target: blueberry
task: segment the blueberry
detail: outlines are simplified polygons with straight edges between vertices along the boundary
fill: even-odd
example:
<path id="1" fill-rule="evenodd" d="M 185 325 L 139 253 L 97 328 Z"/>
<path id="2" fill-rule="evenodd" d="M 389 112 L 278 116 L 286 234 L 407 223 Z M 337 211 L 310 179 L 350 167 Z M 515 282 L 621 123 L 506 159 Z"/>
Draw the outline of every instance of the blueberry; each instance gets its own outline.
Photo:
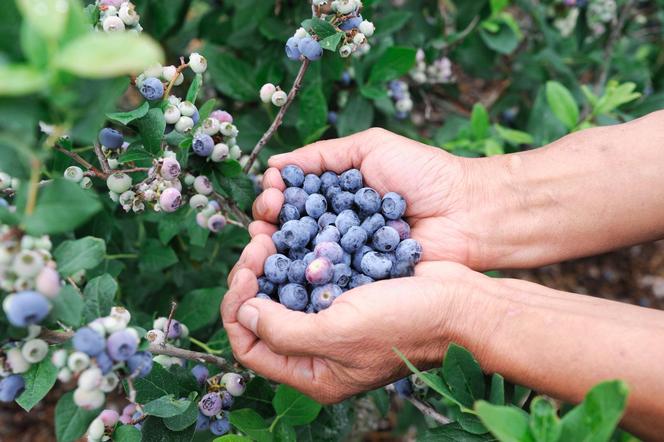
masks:
<path id="1" fill-rule="evenodd" d="M 14 401 L 25 389 L 25 382 L 22 376 L 17 374 L 13 374 L 8 376 L 0 381 L 0 402 L 4 402 L 6 403 Z"/>
<path id="2" fill-rule="evenodd" d="M 417 264 L 421 259 L 422 252 L 422 248 L 420 244 L 416 240 L 412 239 L 406 239 L 399 244 L 396 250 L 396 257 L 399 262 L 406 262 L 412 265 Z"/>
<path id="3" fill-rule="evenodd" d="M 279 221 L 282 225 L 289 221 L 296 220 L 300 219 L 300 213 L 298 209 L 294 206 L 287 203 L 283 205 L 279 214 Z"/>
<path id="4" fill-rule="evenodd" d="M 256 298 L 260 299 L 271 300 L 272 300 L 271 296 L 267 294 L 260 292 L 258 294 L 257 292 Z"/>
<path id="5" fill-rule="evenodd" d="M 387 221 L 386 225 L 395 229 L 399 234 L 400 240 L 402 241 L 410 238 L 410 227 L 408 223 L 402 219 L 392 220 Z"/>
<path id="6" fill-rule="evenodd" d="M 312 313 L 316 313 L 315 309 L 313 305 L 314 304 L 308 304 L 306 308 L 305 309 L 305 313 L 309 313 L 308 314 Z"/>
<path id="7" fill-rule="evenodd" d="M 279 300 L 282 305 L 289 309 L 294 310 L 301 311 L 305 309 L 309 301 L 308 293 L 304 286 L 299 284 L 289 283 L 279 289 Z"/>
<path id="8" fill-rule="evenodd" d="M 362 259 L 366 253 L 373 251 L 374 250 L 370 247 L 365 245 L 366 246 L 361 247 L 360 250 L 353 254 L 352 259 L 352 268 L 358 272 L 362 272 L 361 263 Z"/>
<path id="9" fill-rule="evenodd" d="M 357 214 L 353 210 L 347 209 L 339 213 L 336 218 L 335 224 L 339 231 L 341 235 L 344 235 L 351 227 L 360 225 L 360 220 Z"/>
<path id="10" fill-rule="evenodd" d="M 284 253 L 288 248 L 285 242 L 284 241 L 284 236 L 283 232 L 280 230 L 275 232 L 272 236 L 273 243 L 274 243 L 276 248 L 279 253 Z"/>
<path id="11" fill-rule="evenodd" d="M 153 364 L 153 357 L 152 353 L 145 351 L 140 351 L 131 356 L 126 362 L 128 370 L 130 374 L 137 378 L 142 378 L 146 376 L 151 372 Z"/>
<path id="12" fill-rule="evenodd" d="M 323 50 L 319 42 L 310 38 L 305 37 L 298 43 L 298 48 L 303 56 L 312 61 L 320 59 L 322 55 Z"/>
<path id="13" fill-rule="evenodd" d="M 114 365 L 113 361 L 106 351 L 101 353 L 97 354 L 95 358 L 96 364 L 101 371 L 103 375 L 109 374 Z"/>
<path id="14" fill-rule="evenodd" d="M 264 267 L 264 274 L 271 283 L 280 284 L 286 282 L 291 261 L 289 258 L 281 254 L 275 254 L 267 258 Z"/>
<path id="15" fill-rule="evenodd" d="M 210 423 L 209 429 L 212 434 L 216 436 L 222 436 L 230 431 L 230 425 L 229 418 L 225 415 L 221 416 L 221 417 L 214 420 Z"/>
<path id="16" fill-rule="evenodd" d="M 101 144 L 110 150 L 116 150 L 123 146 L 124 138 L 122 133 L 114 129 L 110 128 L 104 128 L 99 132 L 98 139 Z"/>
<path id="17" fill-rule="evenodd" d="M 338 116 L 337 112 L 331 111 L 329 111 L 327 116 L 327 120 L 330 125 L 334 125 L 336 124 L 338 120 Z"/>
<path id="18" fill-rule="evenodd" d="M 234 402 L 234 397 L 227 391 L 222 391 L 221 390 L 220 395 L 222 402 L 222 410 L 229 410 L 232 406 Z"/>
<path id="19" fill-rule="evenodd" d="M 116 361 L 125 361 L 131 357 L 136 352 L 138 344 L 136 337 L 137 336 L 126 329 L 120 330 L 113 333 L 108 337 L 106 344 L 108 353 L 111 358 Z"/>
<path id="20" fill-rule="evenodd" d="M 230 372 L 223 375 L 221 381 L 226 389 L 232 396 L 237 397 L 242 396 L 246 390 L 247 385 L 245 379 L 239 374 Z"/>
<path id="21" fill-rule="evenodd" d="M 352 17 L 347 20 L 343 22 L 339 25 L 339 29 L 343 30 L 344 31 L 349 31 L 358 27 L 363 20 L 364 19 L 360 16 L 356 17 Z"/>
<path id="22" fill-rule="evenodd" d="M 406 208 L 406 202 L 402 196 L 394 192 L 389 192 L 383 197 L 382 202 L 381 209 L 384 216 L 388 219 L 392 220 L 396 220 L 400 218 L 404 215 Z"/>
<path id="23" fill-rule="evenodd" d="M 302 226 L 306 228 L 309 234 L 310 240 L 314 238 L 318 233 L 320 229 L 318 222 L 313 218 L 309 216 L 305 216 L 300 219 Z"/>
<path id="24" fill-rule="evenodd" d="M 195 431 L 199 432 L 201 431 L 205 431 L 209 429 L 211 421 L 209 417 L 203 414 L 199 411 L 196 423 Z"/>
<path id="25" fill-rule="evenodd" d="M 334 264 L 334 272 L 332 282 L 340 287 L 346 287 L 350 282 L 352 274 L 352 270 L 346 263 Z"/>
<path id="26" fill-rule="evenodd" d="M 397 246 L 399 245 L 400 239 L 399 233 L 393 228 L 388 226 L 384 226 L 386 227 L 382 227 L 375 232 L 372 238 L 372 243 L 374 248 L 382 252 L 390 252 L 396 250 Z"/>
<path id="27" fill-rule="evenodd" d="M 343 86 L 349 86 L 352 82 L 352 78 L 351 74 L 347 71 L 344 71 L 342 74 L 340 81 Z"/>
<path id="28" fill-rule="evenodd" d="M 147 100 L 152 101 L 161 99 L 164 93 L 164 86 L 162 82 L 158 78 L 152 77 L 147 77 L 143 82 L 140 87 L 140 92 Z"/>
<path id="29" fill-rule="evenodd" d="M 339 231 L 336 226 L 330 225 L 321 230 L 321 232 L 314 238 L 314 246 L 315 246 L 323 242 L 339 242 L 341 236 Z"/>
<path id="30" fill-rule="evenodd" d="M 365 218 L 361 224 L 361 226 L 367 233 L 370 238 L 374 233 L 380 228 L 386 225 L 384 217 L 380 213 L 376 213 L 372 215 Z"/>
<path id="31" fill-rule="evenodd" d="M 365 187 L 358 190 L 355 194 L 354 199 L 355 203 L 361 212 L 367 215 L 371 215 L 376 213 L 380 210 L 381 204 L 381 199 L 379 194 L 373 189 L 369 187 Z"/>
<path id="32" fill-rule="evenodd" d="M 303 189 L 309 194 L 318 193 L 321 187 L 321 179 L 317 175 L 313 174 L 306 174 L 303 184 Z"/>
<path id="33" fill-rule="evenodd" d="M 362 272 L 366 275 L 376 280 L 388 278 L 393 264 L 390 258 L 386 254 L 372 251 L 365 254 L 361 261 Z"/>
<path id="34" fill-rule="evenodd" d="M 291 264 L 288 271 L 288 279 L 289 283 L 306 284 L 305 271 L 308 265 L 302 260 L 294 260 Z"/>
<path id="35" fill-rule="evenodd" d="M 82 327 L 76 331 L 72 339 L 72 344 L 75 350 L 80 351 L 90 356 L 95 356 L 103 352 L 106 346 L 106 341 L 104 337 L 96 331 L 88 327 Z"/>
<path id="36" fill-rule="evenodd" d="M 196 364 L 191 370 L 191 372 L 194 377 L 199 385 L 203 386 L 209 376 L 209 371 L 206 366 L 201 364 Z"/>
<path id="37" fill-rule="evenodd" d="M 321 192 L 325 192 L 329 188 L 333 186 L 339 186 L 339 179 L 336 173 L 328 171 L 323 173 L 320 177 L 321 183 Z"/>
<path id="38" fill-rule="evenodd" d="M 361 273 L 355 273 L 351 278 L 351 280 L 348 287 L 352 289 L 374 282 L 374 281 L 375 280 L 368 276 Z"/>
<path id="39" fill-rule="evenodd" d="M 304 181 L 304 174 L 303 170 L 299 167 L 294 165 L 288 165 L 281 171 L 281 175 L 285 183 L 289 187 L 301 187 Z"/>
<path id="40" fill-rule="evenodd" d="M 341 246 L 343 250 L 349 253 L 353 253 L 359 250 L 366 242 L 368 237 L 365 230 L 358 226 L 351 226 L 348 230 L 342 237 L 340 241 Z"/>
<path id="41" fill-rule="evenodd" d="M 327 210 L 328 205 L 326 199 L 322 195 L 318 194 L 312 194 L 307 197 L 305 205 L 306 213 L 311 217 L 315 219 L 319 219 Z"/>
<path id="42" fill-rule="evenodd" d="M 352 262 L 352 254 L 351 254 L 348 252 L 344 251 L 343 257 L 341 262 L 347 265 L 350 266 Z"/>
<path id="43" fill-rule="evenodd" d="M 330 203 L 331 204 L 333 196 L 343 191 L 339 185 L 334 185 L 325 189 L 324 194 L 326 198 Z"/>
<path id="44" fill-rule="evenodd" d="M 334 242 L 327 241 L 325 242 L 321 242 L 317 244 L 314 250 L 314 253 L 317 258 L 323 257 L 328 259 L 334 264 L 342 262 L 344 253 L 342 247 L 338 243 Z"/>
<path id="45" fill-rule="evenodd" d="M 302 260 L 304 261 L 307 266 L 316 258 L 315 253 L 311 252 L 309 253 L 307 253 Z"/>
<path id="46" fill-rule="evenodd" d="M 351 169 L 342 173 L 339 178 L 340 186 L 343 190 L 351 192 L 355 192 L 363 187 L 363 178 L 361 172 L 357 169 Z"/>
<path id="47" fill-rule="evenodd" d="M 394 263 L 390 273 L 390 278 L 395 278 L 408 277 L 413 276 L 414 272 L 414 266 L 407 262 L 398 261 Z"/>
<path id="48" fill-rule="evenodd" d="M 292 248 L 288 253 L 288 257 L 292 260 L 302 260 L 307 254 L 311 252 L 309 249 L 302 247 L 295 247 L 297 248 Z"/>
<path id="49" fill-rule="evenodd" d="M 276 290 L 275 284 L 268 280 L 265 276 L 262 276 L 258 278 L 259 293 L 260 292 L 264 293 L 268 295 L 273 295 L 275 292 L 275 288 Z"/>
<path id="50" fill-rule="evenodd" d="M 285 47 L 285 51 L 287 56 L 290 60 L 295 60 L 295 61 L 300 59 L 301 53 L 298 48 L 299 39 L 295 38 L 296 37 L 292 37 L 287 40 Z"/>
<path id="51" fill-rule="evenodd" d="M 17 327 L 25 327 L 39 323 L 48 315 L 50 308 L 50 304 L 47 298 L 38 292 L 30 291 L 23 291 L 5 298 L 3 305 L 8 321 L 13 325 Z"/>
<path id="52" fill-rule="evenodd" d="M 305 272 L 306 279 L 310 284 L 319 285 L 326 284 L 332 280 L 334 273 L 333 263 L 327 257 L 318 257 L 308 265 Z"/>
<path id="53" fill-rule="evenodd" d="M 317 312 L 321 311 L 328 308 L 338 296 L 342 294 L 342 291 L 340 287 L 334 284 L 325 284 L 327 285 L 320 286 L 313 289 L 311 297 L 311 302 Z"/>
<path id="54" fill-rule="evenodd" d="M 333 211 L 338 214 L 343 211 L 353 208 L 354 199 L 354 195 L 347 191 L 342 191 L 333 195 L 331 199 Z"/>
<path id="55" fill-rule="evenodd" d="M 305 203 L 309 195 L 302 188 L 296 187 L 290 187 L 285 189 L 284 193 L 285 202 L 294 206 L 297 208 L 301 216 L 305 214 Z"/>
<path id="56" fill-rule="evenodd" d="M 213 393 L 208 393 L 202 397 L 198 404 L 199 409 L 202 414 L 209 417 L 214 416 L 220 413 L 222 409 L 222 400 L 219 394 L 215 392 L 211 392 Z"/>
<path id="57" fill-rule="evenodd" d="M 166 337 L 171 339 L 175 339 L 179 338 L 182 334 L 182 326 L 180 322 L 174 319 L 172 319 L 164 324 L 164 332 L 166 333 Z M 168 330 L 165 328 L 168 327 Z"/>
<path id="58" fill-rule="evenodd" d="M 297 220 L 292 220 L 285 223 L 282 228 L 284 243 L 290 248 L 303 248 L 309 243 L 310 239 L 308 229 Z"/>
<path id="59" fill-rule="evenodd" d="M 395 390 L 399 396 L 406 397 L 413 395 L 413 388 L 410 379 L 407 377 L 399 380 L 393 383 Z"/>
<path id="60" fill-rule="evenodd" d="M 202 157 L 209 157 L 213 151 L 215 143 L 211 136 L 202 132 L 197 133 L 192 140 L 192 149 L 195 154 Z"/>
<path id="61" fill-rule="evenodd" d="M 318 225 L 320 229 L 324 229 L 326 227 L 331 224 L 335 224 L 336 220 L 336 214 L 330 212 L 326 212 L 318 218 Z"/>

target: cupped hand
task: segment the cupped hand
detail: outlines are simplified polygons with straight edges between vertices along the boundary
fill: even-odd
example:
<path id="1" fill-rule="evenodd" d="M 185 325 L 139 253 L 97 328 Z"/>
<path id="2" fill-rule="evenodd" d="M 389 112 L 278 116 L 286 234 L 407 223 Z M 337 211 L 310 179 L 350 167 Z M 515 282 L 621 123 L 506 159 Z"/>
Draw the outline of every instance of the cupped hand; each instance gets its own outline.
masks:
<path id="1" fill-rule="evenodd" d="M 470 321 L 462 319 L 470 304 L 471 293 L 477 293 L 470 286 L 479 287 L 487 277 L 454 263 L 420 263 L 414 277 L 382 281 L 359 287 L 344 293 L 326 310 L 313 315 L 289 310 L 277 302 L 255 298 L 258 290 L 257 276 L 261 276 L 264 260 L 276 251 L 271 238 L 261 234 L 254 237 L 229 277 L 229 287 L 222 304 L 222 317 L 235 357 L 241 364 L 270 379 L 290 385 L 322 403 L 334 403 L 358 393 L 383 386 L 409 372 L 392 348 L 398 348 L 413 363 L 423 369 L 439 365 L 447 345 L 454 337 L 458 326 L 471 327 Z"/>
<path id="2" fill-rule="evenodd" d="M 408 204 L 406 217 L 412 228 L 411 235 L 423 245 L 423 261 L 447 260 L 461 263 L 475 268 L 484 267 L 476 260 L 474 252 L 478 247 L 476 234 L 470 221 L 471 201 L 471 191 L 466 178 L 466 164 L 463 159 L 453 156 L 438 148 L 431 147 L 381 129 L 374 128 L 348 137 L 318 142 L 286 154 L 278 155 L 271 158 L 263 180 L 264 191 L 256 200 L 253 207 L 255 221 L 248 229 L 252 235 L 264 234 L 271 235 L 276 229 L 278 215 L 284 202 L 283 192 L 285 185 L 279 170 L 290 164 L 298 165 L 307 173 L 319 174 L 327 170 L 339 173 L 352 168 L 361 169 L 366 185 L 374 188 L 381 194 L 393 191 L 404 196 Z"/>

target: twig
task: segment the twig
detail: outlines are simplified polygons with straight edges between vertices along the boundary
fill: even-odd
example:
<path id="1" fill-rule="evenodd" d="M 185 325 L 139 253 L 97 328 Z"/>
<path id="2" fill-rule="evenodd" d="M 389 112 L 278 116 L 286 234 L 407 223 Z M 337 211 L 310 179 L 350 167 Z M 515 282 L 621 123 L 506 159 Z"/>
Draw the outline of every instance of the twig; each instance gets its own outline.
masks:
<path id="1" fill-rule="evenodd" d="M 102 179 L 107 179 L 108 175 L 94 166 L 75 152 L 72 152 L 56 144 L 53 148 L 58 151 L 69 157 L 87 169 L 95 176 Z"/>
<path id="2" fill-rule="evenodd" d="M 97 142 L 94 145 L 94 150 L 104 173 L 109 174 L 113 173 L 112 172 L 108 162 L 108 160 L 102 151 L 100 146 Z"/>
<path id="3" fill-rule="evenodd" d="M 441 414 L 436 410 L 429 405 L 422 401 L 411 396 L 409 396 L 404 398 L 409 401 L 412 405 L 416 407 L 421 413 L 439 423 L 443 426 L 452 422 L 452 420 Z"/>
<path id="4" fill-rule="evenodd" d="M 35 208 L 37 200 L 37 195 L 39 187 L 39 179 L 41 164 L 39 160 L 34 157 L 31 161 L 31 174 L 29 184 L 29 191 L 25 211 L 26 215 L 31 215 Z"/>
<path id="5" fill-rule="evenodd" d="M 213 195 L 218 202 L 223 206 L 226 212 L 232 213 L 239 223 L 241 227 L 248 228 L 248 226 L 251 222 L 251 219 L 231 200 L 226 198 L 217 192 L 214 192 Z"/>
<path id="6" fill-rule="evenodd" d="M 173 87 L 175 82 L 181 73 L 189 66 L 188 64 L 184 62 L 184 58 L 180 56 L 180 66 L 176 69 L 176 73 L 170 81 L 164 93 L 163 98 L 168 99 L 168 98 Z"/>
<path id="7" fill-rule="evenodd" d="M 621 34 L 621 31 L 634 4 L 636 0 L 628 0 L 623 7 L 620 13 L 617 21 L 613 27 L 605 48 L 604 57 L 604 63 L 597 82 L 595 85 L 595 93 L 598 95 L 606 82 L 612 61 L 615 45 Z"/>
<path id="8" fill-rule="evenodd" d="M 165 331 L 166 335 L 164 340 L 165 341 L 161 344 L 163 348 L 166 344 L 166 340 L 168 339 L 168 334 L 170 333 L 170 329 L 175 311 L 177 307 L 177 303 L 173 300 L 171 303 L 171 310 L 170 310 L 166 326 L 166 330 Z"/>
<path id="9" fill-rule="evenodd" d="M 286 103 L 281 107 L 274 120 L 268 129 L 263 135 L 253 149 L 243 170 L 247 174 L 255 162 L 258 156 L 267 143 L 271 138 L 282 123 L 285 114 L 290 105 L 293 101 L 298 92 L 301 87 L 302 81 L 309 65 L 309 60 L 304 59 L 297 74 L 291 89 L 288 94 Z"/>

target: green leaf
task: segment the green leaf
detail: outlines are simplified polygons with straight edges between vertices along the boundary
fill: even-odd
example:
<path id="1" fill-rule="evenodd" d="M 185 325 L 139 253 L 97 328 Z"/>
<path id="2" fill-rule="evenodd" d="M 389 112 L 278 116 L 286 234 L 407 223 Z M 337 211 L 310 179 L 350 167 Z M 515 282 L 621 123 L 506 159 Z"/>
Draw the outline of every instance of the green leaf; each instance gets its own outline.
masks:
<path id="1" fill-rule="evenodd" d="M 173 249 L 160 243 L 158 240 L 151 238 L 146 241 L 141 250 L 139 257 L 139 265 L 146 271 L 159 271 L 178 263 L 178 258 Z"/>
<path id="2" fill-rule="evenodd" d="M 319 42 L 322 48 L 326 50 L 332 51 L 336 51 L 342 39 L 346 34 L 343 32 L 338 32 L 334 34 L 324 38 Z"/>
<path id="3" fill-rule="evenodd" d="M 200 120 L 203 120 L 209 117 L 209 116 L 212 112 L 216 106 L 217 102 L 216 98 L 212 98 L 208 100 L 199 108 L 199 114 Z"/>
<path id="4" fill-rule="evenodd" d="M 376 30 L 374 36 L 379 37 L 395 33 L 406 25 L 412 17 L 412 12 L 401 9 L 399 10 L 395 10 L 387 13 L 378 18 L 374 21 Z"/>
<path id="5" fill-rule="evenodd" d="M 566 126 L 568 130 L 572 130 L 577 124 L 579 117 L 579 111 L 575 100 L 570 91 L 560 83 L 555 81 L 548 81 L 546 84 L 546 98 L 549 105 L 555 116 Z"/>
<path id="6" fill-rule="evenodd" d="M 604 95 L 598 99 L 594 105 L 593 115 L 609 114 L 620 106 L 638 98 L 642 95 L 634 91 L 636 87 L 636 83 L 628 82 L 620 85 L 615 81 L 610 81 L 607 86 Z"/>
<path id="7" fill-rule="evenodd" d="M 473 139 L 478 140 L 482 140 L 488 137 L 489 133 L 489 128 L 490 122 L 488 113 L 485 107 L 480 103 L 476 103 L 473 107 L 471 118 L 471 132 Z"/>
<path id="8" fill-rule="evenodd" d="M 90 322 L 97 318 L 107 316 L 114 304 L 115 295 L 118 289 L 118 283 L 108 274 L 104 274 L 89 281 L 85 287 L 84 292 L 84 305 L 83 314 L 84 322 Z"/>
<path id="9" fill-rule="evenodd" d="M 327 126 L 327 115 L 328 111 L 327 104 L 320 81 L 304 88 L 300 94 L 299 99 L 299 117 L 296 126 L 301 138 L 304 140 L 309 138 L 313 134 L 317 132 L 323 127 Z"/>
<path id="10" fill-rule="evenodd" d="M 106 243 L 101 239 L 88 236 L 77 240 L 68 240 L 63 242 L 55 249 L 54 254 L 55 259 L 58 264 L 58 271 L 64 277 L 70 276 L 75 273 L 81 270 L 89 270 L 99 265 L 104 258 L 106 253 Z"/>
<path id="11" fill-rule="evenodd" d="M 35 30 L 48 39 L 54 40 L 61 36 L 65 29 L 69 8 L 79 8 L 82 6 L 77 2 L 57 0 L 42 0 L 38 1 L 32 0 L 17 0 L 18 6 L 23 16 L 31 25 Z"/>
<path id="12" fill-rule="evenodd" d="M 247 63 L 229 54 L 216 51 L 212 49 L 205 49 L 204 54 L 208 60 L 208 69 L 213 83 L 222 93 L 234 99 L 242 101 L 254 101 L 258 99 L 258 87 L 255 80 L 253 68 Z"/>
<path id="13" fill-rule="evenodd" d="M 455 344 L 450 344 L 444 359 L 442 371 L 444 379 L 449 387 L 452 395 L 460 402 L 470 409 L 475 401 L 483 398 L 485 389 L 484 376 L 478 362 L 474 358 L 471 353 L 464 348 Z"/>
<path id="14" fill-rule="evenodd" d="M 482 23 L 483 24 L 479 31 L 480 36 L 486 45 L 491 49 L 502 54 L 511 54 L 518 46 L 520 39 L 520 34 L 518 33 L 510 26 L 502 20 L 493 20 Z"/>
<path id="15" fill-rule="evenodd" d="M 290 425 L 304 425 L 313 421 L 319 415 L 322 406 L 309 397 L 286 385 L 281 384 L 277 389 L 272 402 L 275 410 L 278 414 L 278 418 Z"/>
<path id="16" fill-rule="evenodd" d="M 121 124 L 126 125 L 135 120 L 144 117 L 150 109 L 149 104 L 146 100 L 142 105 L 135 109 L 130 111 L 125 112 L 121 112 L 107 113 L 106 116 L 111 120 L 113 120 Z"/>
<path id="17" fill-rule="evenodd" d="M 0 96 L 17 96 L 29 94 L 37 92 L 43 89 L 47 86 L 48 82 L 47 78 L 42 71 L 30 66 L 24 65 L 0 65 Z"/>
<path id="18" fill-rule="evenodd" d="M 141 434 L 140 430 L 131 425 L 120 425 L 114 430 L 112 440 L 115 442 L 140 442 L 141 438 Z"/>
<path id="19" fill-rule="evenodd" d="M 359 94 L 356 94 L 351 97 L 347 106 L 338 116 L 337 129 L 339 135 L 344 136 L 359 132 L 368 128 L 372 125 L 374 117 L 374 109 L 370 102 Z"/>
<path id="20" fill-rule="evenodd" d="M 533 137 L 529 134 L 525 132 L 504 127 L 496 123 L 493 127 L 494 127 L 499 137 L 508 142 L 516 146 L 524 144 L 530 145 L 534 143 Z"/>
<path id="21" fill-rule="evenodd" d="M 58 442 L 73 442 L 79 439 L 86 431 L 91 421 L 100 413 L 100 409 L 92 410 L 85 410 L 77 406 L 73 400 L 73 392 L 68 392 L 61 397 L 55 408 L 55 429 L 56 437 Z"/>
<path id="22" fill-rule="evenodd" d="M 482 422 L 489 430 L 494 435 L 502 442 L 534 442 L 529 430 L 527 414 L 521 410 L 510 406 L 499 406 L 493 405 L 485 401 L 478 401 L 475 405 L 475 410 Z"/>
<path id="23" fill-rule="evenodd" d="M 161 144 L 164 134 L 166 126 L 164 115 L 162 110 L 158 108 L 153 108 L 148 111 L 146 115 L 141 118 L 134 121 L 134 125 L 136 126 L 141 137 L 143 145 L 148 152 L 155 155 L 161 152 Z"/>
<path id="24" fill-rule="evenodd" d="M 558 442 L 562 431 L 562 426 L 556 412 L 556 410 L 550 401 L 544 397 L 538 396 L 531 402 L 530 409 L 531 413 L 529 425 L 531 433 L 536 442 Z"/>
<path id="25" fill-rule="evenodd" d="M 230 423 L 236 428 L 249 436 L 254 440 L 260 442 L 273 440 L 269 432 L 269 428 L 263 418 L 253 410 L 246 408 L 248 409 L 232 410 L 229 414 Z"/>
<path id="26" fill-rule="evenodd" d="M 190 406 L 192 402 L 188 399 L 177 399 L 171 394 L 169 395 L 163 396 L 148 403 L 143 405 L 145 413 L 156 417 L 167 418 L 173 417 L 184 413 Z"/>
<path id="27" fill-rule="evenodd" d="M 302 24 L 305 29 L 311 29 L 321 40 L 333 35 L 338 32 L 333 25 L 326 21 L 319 18 L 315 17 L 311 19 L 305 20 Z"/>
<path id="28" fill-rule="evenodd" d="M 273 431 L 274 439 L 275 442 L 297 442 L 297 435 L 295 429 L 290 425 L 289 425 L 282 420 L 281 419 L 276 426 Z"/>
<path id="29" fill-rule="evenodd" d="M 39 363 L 33 364 L 27 372 L 22 375 L 25 382 L 25 391 L 15 400 L 25 411 L 29 412 L 38 402 L 42 400 L 51 389 L 56 382 L 58 369 L 53 364 L 48 356 Z"/>
<path id="30" fill-rule="evenodd" d="M 505 391 L 504 378 L 500 374 L 494 373 L 491 378 L 491 383 L 489 397 L 489 402 L 495 405 L 505 405 Z"/>
<path id="31" fill-rule="evenodd" d="M 52 183 L 40 189 L 35 209 L 32 215 L 27 215 L 22 222 L 27 233 L 34 236 L 70 232 L 84 223 L 102 208 L 95 193 L 84 190 L 77 184 L 56 177 Z"/>
<path id="32" fill-rule="evenodd" d="M 608 440 L 618 424 L 627 404 L 628 388 L 624 382 L 616 380 L 601 383 L 592 388 L 588 393 L 582 403 L 575 407 L 562 418 L 562 434 L 559 440 L 564 441 L 570 440 L 588 442 L 603 442 Z"/>
<path id="33" fill-rule="evenodd" d="M 144 421 L 141 430 L 141 442 L 191 442 L 194 436 L 195 426 L 193 425 L 182 431 L 172 431 L 166 427 L 163 420 L 157 417 L 151 416 Z"/>
<path id="34" fill-rule="evenodd" d="M 223 287 L 213 287 L 215 288 L 199 289 L 195 290 L 185 295 L 179 305 L 175 316 L 179 321 L 184 323 L 192 333 L 209 325 L 219 319 L 219 307 L 226 289 Z"/>
<path id="35" fill-rule="evenodd" d="M 492 435 L 488 434 L 479 435 L 466 432 L 457 422 L 430 429 L 429 429 L 422 434 L 418 435 L 417 442 L 491 442 L 498 441 Z"/>
<path id="36" fill-rule="evenodd" d="M 274 410 L 272 404 L 272 400 L 275 394 L 274 389 L 266 379 L 261 377 L 255 377 L 248 383 L 244 394 L 236 399 L 234 406 L 239 409 L 244 408 L 250 408 L 262 415 L 269 416 L 274 415 Z M 220 347 L 230 353 L 230 345 L 225 331 L 221 328 L 210 340 L 208 344 L 211 348 L 216 349 Z M 227 357 L 223 352 L 221 357 Z M 220 341 L 224 341 L 223 345 Z"/>
<path id="37" fill-rule="evenodd" d="M 164 423 L 167 428 L 173 431 L 181 431 L 187 428 L 193 424 L 197 421 L 198 412 L 198 408 L 197 401 L 191 401 L 189 407 L 183 412 L 175 416 L 168 418 L 164 419 Z"/>
<path id="38" fill-rule="evenodd" d="M 139 403 L 146 403 L 157 399 L 165 395 L 176 395 L 180 393 L 180 387 L 175 376 L 158 363 L 155 363 L 150 373 L 145 377 L 134 380 L 134 385 L 137 393 L 136 400 Z M 125 383 L 125 391 L 127 387 Z"/>
<path id="39" fill-rule="evenodd" d="M 415 63 L 416 59 L 416 50 L 413 48 L 393 46 L 388 48 L 373 66 L 369 78 L 369 83 L 381 83 L 398 78 L 408 73 Z"/>
<path id="40" fill-rule="evenodd" d="M 246 437 L 232 434 L 228 434 L 217 438 L 212 441 L 215 442 L 251 442 L 254 440 L 253 439 Z"/>
<path id="41" fill-rule="evenodd" d="M 146 161 L 150 161 L 155 158 L 155 156 L 141 147 L 131 147 L 125 152 L 117 158 L 120 163 L 136 162 L 140 161 L 144 162 Z"/>
<path id="42" fill-rule="evenodd" d="M 202 84 L 202 74 L 197 73 L 189 88 L 186 96 L 186 100 L 192 103 L 195 103 L 197 97 Z"/>
<path id="43" fill-rule="evenodd" d="M 90 78 L 107 78 L 140 73 L 147 68 L 158 63 L 163 63 L 164 55 L 160 46 L 153 40 L 146 35 L 126 32 L 116 33 L 94 32 L 80 37 L 71 42 L 55 55 L 55 65 L 61 69 L 81 77 Z"/>
<path id="44" fill-rule="evenodd" d="M 250 208 L 255 198 L 255 190 L 254 185 L 250 178 L 243 174 L 232 177 L 226 177 L 215 171 L 216 184 L 228 195 L 232 197 L 241 209 L 246 210 Z"/>
<path id="45" fill-rule="evenodd" d="M 69 326 L 76 328 L 81 324 L 82 314 L 84 303 L 82 298 L 78 291 L 74 287 L 67 285 L 60 290 L 57 297 L 51 300 L 53 307 L 50 314 L 57 321 Z"/>

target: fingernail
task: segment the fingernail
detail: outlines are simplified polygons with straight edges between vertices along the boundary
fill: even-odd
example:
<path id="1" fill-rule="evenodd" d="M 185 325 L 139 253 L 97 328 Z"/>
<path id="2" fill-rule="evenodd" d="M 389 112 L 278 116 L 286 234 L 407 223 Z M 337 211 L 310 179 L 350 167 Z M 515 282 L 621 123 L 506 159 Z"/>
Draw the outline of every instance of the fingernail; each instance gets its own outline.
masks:
<path id="1" fill-rule="evenodd" d="M 255 334 L 257 333 L 257 325 L 259 314 L 258 310 L 254 307 L 246 304 L 241 306 L 238 312 L 237 316 L 238 322 L 246 328 L 250 330 Z"/>

